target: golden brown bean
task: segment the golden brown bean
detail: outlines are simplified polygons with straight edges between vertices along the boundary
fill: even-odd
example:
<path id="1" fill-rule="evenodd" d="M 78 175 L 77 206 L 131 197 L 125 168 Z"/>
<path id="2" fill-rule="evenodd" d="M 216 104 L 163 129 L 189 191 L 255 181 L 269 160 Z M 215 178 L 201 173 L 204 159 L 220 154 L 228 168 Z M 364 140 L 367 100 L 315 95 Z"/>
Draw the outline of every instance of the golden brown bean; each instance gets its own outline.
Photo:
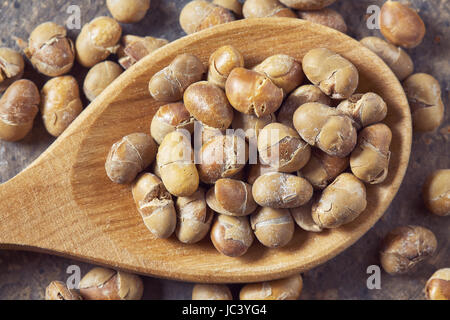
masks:
<path id="1" fill-rule="evenodd" d="M 222 130 L 226 129 L 231 125 L 233 118 L 233 109 L 228 101 L 224 91 L 218 86 L 206 81 L 200 81 L 189 86 L 184 93 L 184 101 L 186 109 L 198 120 L 208 126 Z"/>
<path id="2" fill-rule="evenodd" d="M 117 63 L 110 61 L 105 61 L 97 64 L 90 69 L 84 81 L 83 90 L 88 100 L 92 101 L 104 91 L 115 79 L 119 77 L 123 70 Z"/>
<path id="3" fill-rule="evenodd" d="M 20 79 L 23 75 L 25 64 L 24 66 L 24 61 L 20 53 L 12 49 L 2 47 L 4 48 L 0 48 L 0 93 L 4 92 L 13 82 Z"/>
<path id="4" fill-rule="evenodd" d="M 253 241 L 253 234 L 247 217 L 238 217 L 218 214 L 214 222 L 211 231 L 211 239 L 216 249 L 224 255 L 231 257 L 239 257 L 244 255 L 252 245 Z"/>
<path id="5" fill-rule="evenodd" d="M 210 57 L 209 64 L 208 81 L 224 89 L 226 81 L 231 72 L 235 68 L 240 67 L 244 67 L 245 64 L 243 55 L 234 47 L 230 45 L 219 47 Z"/>
<path id="6" fill-rule="evenodd" d="M 389 66 L 400 81 L 402 81 L 413 73 L 414 67 L 413 61 L 409 55 L 401 48 L 391 44 L 384 40 L 380 38 L 376 37 L 367 37 L 360 40 L 360 43 L 375 53 Z"/>
<path id="7" fill-rule="evenodd" d="M 435 272 L 429 280 L 427 281 L 425 289 L 425 293 L 428 300 L 450 300 L 450 268 L 444 268 Z"/>
<path id="8" fill-rule="evenodd" d="M 135 179 L 137 175 L 152 163 L 155 159 L 157 147 L 151 136 L 143 133 L 134 133 L 122 138 L 112 146 L 106 160 L 105 167 L 108 176 L 114 183 L 125 184 L 130 183 Z"/>
<path id="9" fill-rule="evenodd" d="M 247 178 L 247 182 L 252 185 L 253 185 L 257 178 L 266 173 L 271 172 L 276 172 L 278 171 L 274 168 L 270 166 L 258 163 L 259 164 L 255 164 L 249 165 L 249 168 Z"/>
<path id="10" fill-rule="evenodd" d="M 300 137 L 295 130 L 280 123 L 271 123 L 262 129 L 258 137 L 258 151 L 262 163 L 270 165 L 280 172 L 295 172 L 305 166 L 309 160 L 311 152 L 310 146 L 304 141 Z"/>
<path id="11" fill-rule="evenodd" d="M 293 121 L 295 127 L 302 138 L 312 146 L 317 147 L 331 156 L 344 157 L 348 156 L 354 148 L 357 142 L 357 134 L 351 119 L 334 108 L 318 103 L 306 103 L 301 106 L 295 111 Z"/>
<path id="12" fill-rule="evenodd" d="M 266 76 L 257 72 L 241 68 L 235 68 L 228 77 L 225 88 L 228 99 L 231 105 L 238 111 L 247 114 L 253 114 L 260 118 L 275 112 L 280 107 L 283 100 L 283 90 L 279 88 Z"/>
<path id="13" fill-rule="evenodd" d="M 245 114 L 240 112 L 235 112 L 232 124 L 232 127 L 235 131 L 239 129 L 243 130 L 248 141 L 256 143 L 260 132 L 266 125 L 276 122 L 276 118 L 275 114 L 270 114 L 262 117 L 258 117 L 254 115 Z"/>
<path id="14" fill-rule="evenodd" d="M 205 71 L 203 64 L 196 56 L 189 54 L 181 54 L 174 59 L 169 66 L 168 66 L 154 75 L 149 82 L 149 90 L 152 97 L 157 101 L 170 102 L 175 102 L 181 100 L 186 89 L 190 85 L 201 80 Z"/>
<path id="15" fill-rule="evenodd" d="M 194 119 L 182 102 L 178 102 L 161 106 L 153 117 L 151 125 L 151 134 L 152 136 L 158 144 L 161 144 L 164 138 L 168 133 L 179 130 L 187 130 L 191 135 L 194 131 Z"/>
<path id="16" fill-rule="evenodd" d="M 132 187 L 132 192 L 135 203 L 145 225 L 154 236 L 158 238 L 167 238 L 171 236 L 175 230 L 177 218 L 174 203 L 170 194 L 164 186 L 161 180 L 156 175 L 149 173 L 143 173 L 137 178 Z"/>
<path id="17" fill-rule="evenodd" d="M 181 11 L 179 20 L 182 28 L 187 34 L 191 34 L 217 25 L 233 21 L 236 19 L 230 11 L 223 7 L 215 5 L 210 2 L 201 0 L 195 0 L 188 3 Z"/>
<path id="18" fill-rule="evenodd" d="M 436 250 L 437 246 L 437 241 L 433 232 L 425 228 L 418 226 L 405 226 L 396 228 L 389 233 L 384 239 L 382 248 L 380 252 L 380 258 L 383 269 L 391 275 L 395 275 L 407 273 L 413 271 L 418 264 L 432 256 Z"/>
<path id="19" fill-rule="evenodd" d="M 106 3 L 109 10 L 112 16 L 118 21 L 124 23 L 135 23 L 141 21 L 145 16 L 150 7 L 151 0 L 107 0 Z"/>
<path id="20" fill-rule="evenodd" d="M 303 205 L 309 201 L 313 194 L 313 189 L 310 183 L 304 179 L 290 174 L 274 172 L 269 172 L 257 178 L 253 185 L 252 191 L 254 200 L 262 207 L 281 208 L 294 208 Z"/>
<path id="21" fill-rule="evenodd" d="M 28 80 L 18 80 L 11 85 L 10 85 L 3 95 L 0 100 L 0 139 L 7 141 L 17 141 L 22 139 L 31 131 L 35 117 L 39 109 L 40 97 L 39 91 L 34 83 Z"/>
<path id="22" fill-rule="evenodd" d="M 390 1 L 385 2 L 381 9 L 379 18 L 380 24 L 380 30 L 384 37 L 393 44 L 407 48 L 413 48 L 419 45 L 423 39 L 426 31 L 424 23 L 416 11 L 410 8 L 406 5 L 399 2 L 388 0 Z"/>
<path id="23" fill-rule="evenodd" d="M 427 177 L 422 190 L 422 194 L 425 204 L 430 211 L 434 214 L 441 216 L 450 216 L 450 169 L 444 169 L 442 170 L 437 170 Z"/>
<path id="24" fill-rule="evenodd" d="M 168 191 L 174 196 L 181 197 L 191 196 L 198 189 L 199 183 L 199 175 L 193 160 L 193 152 L 189 138 L 185 136 L 182 132 L 174 131 L 165 136 L 158 150 L 157 159 L 161 175 L 161 178 Z"/>
<path id="25" fill-rule="evenodd" d="M 199 188 L 194 194 L 188 197 L 178 197 L 176 203 L 178 218 L 178 222 L 176 231 L 176 235 L 179 240 L 184 243 L 190 244 L 199 242 L 206 236 L 209 231 L 213 217 L 213 212 L 207 207 L 205 196 L 205 191 L 203 188 Z"/>
<path id="26" fill-rule="evenodd" d="M 299 171 L 299 175 L 305 178 L 312 184 L 314 188 L 319 189 L 324 189 L 331 182 L 340 174 L 346 170 L 349 166 L 349 158 L 347 157 L 343 158 L 335 157 L 329 155 L 319 149 L 313 148 L 310 159 L 306 166 Z"/>
<path id="27" fill-rule="evenodd" d="M 345 99 L 350 97 L 355 91 L 358 85 L 359 79 L 359 73 L 355 66 L 349 61 L 340 55 L 326 48 L 317 48 L 309 51 L 303 58 L 303 69 L 306 76 L 313 84 L 318 86 L 324 93 L 335 99 Z"/>
<path id="28" fill-rule="evenodd" d="M 306 231 L 311 232 L 320 232 L 324 229 L 315 223 L 312 217 L 312 206 L 318 196 L 313 196 L 310 201 L 306 204 L 302 206 L 295 208 L 289 209 L 294 220 L 300 228 Z"/>
<path id="29" fill-rule="evenodd" d="M 82 298 L 75 290 L 67 288 L 66 284 L 60 281 L 52 281 L 48 286 L 46 289 L 45 294 L 45 300 L 82 300 Z"/>
<path id="30" fill-rule="evenodd" d="M 78 84 L 75 78 L 71 76 L 62 76 L 60 77 L 56 77 L 48 81 L 41 90 L 41 97 L 42 97 L 40 109 L 45 127 L 50 134 L 57 137 L 70 125 L 83 110 L 83 106 L 80 97 Z"/>
<path id="31" fill-rule="evenodd" d="M 250 216 L 251 225 L 257 239 L 265 246 L 271 248 L 278 248 L 286 246 L 293 238 L 295 226 L 294 222 L 288 209 L 276 209 L 265 207 Z"/>
<path id="32" fill-rule="evenodd" d="M 151 53 L 164 46 L 169 43 L 166 39 L 150 37 L 150 36 L 145 37 L 141 37 L 130 35 L 126 35 L 122 37 L 122 44 L 118 50 L 117 54 L 119 57 L 119 64 L 125 69 L 127 69 Z"/>
<path id="33" fill-rule="evenodd" d="M 327 187 L 319 198 L 314 203 L 312 209 L 312 216 L 315 223 L 322 228 L 337 228 L 354 220 L 365 210 L 367 205 L 366 194 L 366 189 L 363 183 L 352 174 L 348 173 L 343 173 L 336 178 L 334 182 Z"/>
<path id="34" fill-rule="evenodd" d="M 378 95 L 374 93 L 369 93 L 362 94 L 356 94 L 352 95 L 349 99 L 343 101 L 337 106 L 337 110 L 348 116 L 353 120 L 355 125 L 358 130 L 369 125 L 379 122 L 385 119 L 387 112 L 387 106 L 383 99 Z"/>
<path id="35" fill-rule="evenodd" d="M 80 293 L 85 300 L 140 300 L 142 297 L 144 288 L 142 280 L 139 276 L 119 271 L 102 268 L 94 268 L 86 274 L 79 283 Z"/>
<path id="36" fill-rule="evenodd" d="M 118 44 L 121 38 L 122 30 L 121 26 L 113 19 L 109 17 L 97 17 L 83 27 L 76 41 L 77 59 L 80 64 L 85 67 L 91 67 L 107 58 L 111 53 L 115 53 L 120 46 Z"/>
<path id="37" fill-rule="evenodd" d="M 317 87 L 313 85 L 303 85 L 298 88 L 291 93 L 282 105 L 278 113 L 277 117 L 277 121 L 289 127 L 294 128 L 293 119 L 294 112 L 302 105 L 309 102 L 316 102 L 327 105 L 331 104 L 330 98 L 326 95 Z"/>
<path id="38" fill-rule="evenodd" d="M 365 182 L 371 184 L 375 184 L 382 183 L 387 177 L 391 152 L 389 150 L 392 138 L 392 133 L 388 126 L 380 123 L 365 128 L 359 133 L 357 145 L 350 158 L 350 166 L 353 173 L 356 177 Z"/>
<path id="39" fill-rule="evenodd" d="M 216 212 L 227 215 L 236 216 L 245 216 L 250 214 L 257 209 L 257 205 L 253 198 L 251 185 L 239 180 L 226 178 L 217 180 L 214 187 L 209 190 L 207 194 L 206 199 L 209 207 Z"/>
<path id="40" fill-rule="evenodd" d="M 258 65 L 253 68 L 253 70 L 264 74 L 271 79 L 274 84 L 279 87 L 282 88 L 285 95 L 289 94 L 293 90 L 299 86 L 304 80 L 304 76 L 301 64 L 291 57 L 287 55 L 278 54 L 269 57 L 262 62 Z"/>
<path id="41" fill-rule="evenodd" d="M 75 57 L 75 51 L 73 43 L 67 36 L 67 31 L 64 27 L 51 22 L 46 22 L 35 28 L 30 35 L 28 42 L 28 47 L 24 50 L 25 54 L 38 72 L 51 77 L 60 76 L 69 72 L 73 65 Z"/>
<path id="42" fill-rule="evenodd" d="M 230 178 L 242 171 L 248 160 L 248 145 L 243 138 L 236 135 L 225 135 L 223 136 L 216 136 L 203 145 L 200 152 L 200 164 L 198 164 L 198 170 L 201 181 L 208 184 L 212 184 L 222 178 Z"/>
<path id="43" fill-rule="evenodd" d="M 232 12 L 238 17 L 242 16 L 242 4 L 238 1 L 240 0 L 213 0 L 213 4 L 220 6 Z"/>
<path id="44" fill-rule="evenodd" d="M 403 86 L 408 99 L 412 114 L 414 130 L 421 132 L 427 132 L 436 130 L 442 123 L 444 116 L 444 105 L 441 98 L 441 88 L 438 81 L 430 75 L 422 73 L 410 75 L 403 83 Z"/>

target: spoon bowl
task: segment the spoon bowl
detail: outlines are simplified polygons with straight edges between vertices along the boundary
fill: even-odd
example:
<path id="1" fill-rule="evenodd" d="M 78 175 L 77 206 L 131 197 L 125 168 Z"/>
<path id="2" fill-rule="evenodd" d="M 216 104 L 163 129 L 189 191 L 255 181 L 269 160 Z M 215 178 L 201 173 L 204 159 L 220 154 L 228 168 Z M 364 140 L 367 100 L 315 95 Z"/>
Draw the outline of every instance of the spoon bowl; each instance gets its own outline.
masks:
<path id="1" fill-rule="evenodd" d="M 298 19 L 280 18 L 242 20 L 208 29 L 173 42 L 151 54 L 125 72 L 99 96 L 43 154 L 19 175 L 0 186 L 0 248 L 46 252 L 141 274 L 186 281 L 223 283 L 250 282 L 277 279 L 308 270 L 334 257 L 355 242 L 371 228 L 383 214 L 395 196 L 406 172 L 411 149 L 411 117 L 404 91 L 392 71 L 373 53 L 348 36 L 329 28 Z M 113 184 L 106 176 L 104 165 L 110 146 L 125 135 L 135 132 L 148 132 L 153 115 L 162 104 L 152 99 L 148 92 L 148 82 L 151 76 L 166 66 L 180 53 L 196 54 L 206 65 L 210 54 L 220 46 L 232 44 L 244 54 L 247 66 L 253 66 L 274 54 L 287 54 L 299 60 L 312 48 L 326 47 L 346 57 L 358 68 L 360 75 L 359 93 L 370 91 L 380 94 L 388 104 L 388 116 L 384 122 L 392 129 L 393 137 L 391 148 L 392 155 L 387 179 L 382 184 L 367 186 L 368 208 L 353 222 L 340 228 L 316 234 L 298 230 L 288 246 L 275 250 L 265 248 L 256 241 L 245 256 L 238 258 L 225 257 L 216 251 L 208 237 L 198 244 L 190 245 L 181 244 L 174 236 L 168 239 L 155 239 L 144 225 L 132 199 L 130 186 Z"/>

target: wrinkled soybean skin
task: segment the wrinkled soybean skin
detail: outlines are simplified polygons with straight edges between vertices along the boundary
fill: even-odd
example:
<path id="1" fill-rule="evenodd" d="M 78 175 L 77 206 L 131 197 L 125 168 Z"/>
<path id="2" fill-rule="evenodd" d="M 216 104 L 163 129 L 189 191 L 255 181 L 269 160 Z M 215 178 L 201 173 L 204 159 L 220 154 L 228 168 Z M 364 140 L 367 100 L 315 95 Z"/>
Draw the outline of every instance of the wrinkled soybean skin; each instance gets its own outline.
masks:
<path id="1" fill-rule="evenodd" d="M 47 76 L 53 77 L 62 75 L 70 71 L 74 63 L 75 57 L 75 51 L 73 43 L 67 36 L 67 30 L 62 26 L 60 26 L 52 22 L 46 22 L 36 27 L 30 35 L 28 43 L 28 48 L 24 49 L 25 54 L 29 59 L 35 69 L 39 72 Z"/>
<path id="2" fill-rule="evenodd" d="M 223 179 L 219 179 L 211 189 L 207 192 L 206 200 L 210 208 L 216 212 L 227 215 L 234 216 L 245 216 L 250 214 L 257 209 L 257 205 L 253 198 L 251 185 L 239 180 L 225 178 Z"/>
<path id="3" fill-rule="evenodd" d="M 135 179 L 137 175 L 152 163 L 155 159 L 157 147 L 151 136 L 143 133 L 134 133 L 124 137 L 113 145 L 107 157 L 105 168 L 108 176 L 114 183 L 125 184 L 130 183 Z"/>
<path id="4" fill-rule="evenodd" d="M 350 164 L 353 174 L 358 178 L 367 183 L 374 184 L 382 183 L 387 178 L 390 156 L 391 154 L 389 150 L 392 138 L 392 133 L 388 126 L 381 124 L 377 124 L 364 128 L 358 136 L 358 143 L 350 158 Z"/>
<path id="5" fill-rule="evenodd" d="M 294 222 L 288 209 L 276 209 L 265 207 L 253 214 L 250 219 L 252 228 L 257 239 L 265 246 L 271 248 L 278 248 L 286 246 L 293 238 L 295 227 Z"/>
<path id="6" fill-rule="evenodd" d="M 233 109 L 228 101 L 224 91 L 216 85 L 206 81 L 200 81 L 189 86 L 184 93 L 184 101 L 186 109 L 198 120 L 208 126 L 222 130 L 226 129 L 231 125 L 233 118 Z"/>
<path id="7" fill-rule="evenodd" d="M 282 105 L 278 113 L 277 118 L 278 122 L 279 122 L 294 129 L 293 116 L 298 107 L 306 103 L 311 102 L 316 102 L 321 103 L 326 105 L 330 105 L 331 101 L 329 97 L 322 92 L 319 88 L 313 85 L 303 85 L 298 88 L 291 93 Z"/>
<path id="8" fill-rule="evenodd" d="M 443 169 L 441 170 L 437 170 L 428 176 L 424 184 L 422 192 L 423 197 L 426 207 L 434 214 L 441 216 L 450 216 L 450 169 Z"/>
<path id="9" fill-rule="evenodd" d="M 313 194 L 313 189 L 310 183 L 304 179 L 290 174 L 274 172 L 269 172 L 257 178 L 253 185 L 252 191 L 254 200 L 262 207 L 281 208 L 293 208 L 298 207 L 308 202 L 311 198 Z"/>
<path id="10" fill-rule="evenodd" d="M 154 75 L 149 82 L 149 90 L 152 97 L 157 101 L 170 102 L 177 102 L 183 98 L 183 94 L 187 87 L 196 82 L 201 80 L 205 71 L 205 68 L 200 60 L 196 56 L 188 54 L 180 54 L 171 63 L 171 64 Z"/>
<path id="11" fill-rule="evenodd" d="M 331 156 L 345 157 L 351 153 L 357 142 L 357 135 L 356 130 L 352 123 L 352 120 L 335 109 L 319 103 L 305 103 L 294 112 L 294 125 L 301 137 L 309 144 L 317 147 Z"/>
<path id="12" fill-rule="evenodd" d="M 312 217 L 312 206 L 314 202 L 317 195 L 314 195 L 308 203 L 302 206 L 295 208 L 290 209 L 292 217 L 298 226 L 302 229 L 309 232 L 320 232 L 324 229 L 318 225 L 314 221 Z"/>
<path id="13" fill-rule="evenodd" d="M 331 184 L 324 190 L 321 197 L 313 204 L 312 211 L 313 220 L 320 228 L 337 228 L 354 220 L 365 210 L 367 205 L 366 196 L 366 189 L 363 183 L 356 178 L 353 174 L 343 173 Z"/>
<path id="14" fill-rule="evenodd" d="M 427 132 L 436 130 L 442 123 L 444 116 L 444 105 L 441 98 L 441 88 L 439 83 L 433 76 L 423 73 L 418 73 L 409 77 L 402 83 L 409 102 L 412 114 L 414 130 L 421 132 Z"/>
<path id="15" fill-rule="evenodd" d="M 176 213 L 173 200 L 171 196 L 164 186 L 161 180 L 156 175 L 149 173 L 142 173 L 136 180 L 133 185 L 132 190 L 133 197 L 138 210 L 142 217 L 144 223 L 151 233 L 158 238 L 169 238 L 173 233 L 176 226 Z"/>
<path id="16" fill-rule="evenodd" d="M 244 67 L 245 63 L 243 55 L 234 47 L 230 45 L 226 45 L 228 46 L 223 46 L 216 50 L 210 57 L 209 62 L 208 81 L 215 84 L 223 89 L 225 88 L 225 84 L 228 77 L 231 72 L 234 68 L 240 67 Z"/>
<path id="17" fill-rule="evenodd" d="M 430 258 L 435 252 L 437 248 L 437 239 L 432 231 L 423 227 L 410 225 L 397 227 L 388 234 L 383 241 L 382 247 L 380 251 L 380 261 L 383 268 L 388 274 L 395 275 L 404 274 L 413 271 L 418 264 L 425 260 Z"/>
<path id="18" fill-rule="evenodd" d="M 223 254 L 230 257 L 238 257 L 243 256 L 252 245 L 254 240 L 252 231 L 247 217 L 237 217 L 218 214 L 214 222 L 211 231 L 211 239 L 216 249 Z"/>
<path id="19" fill-rule="evenodd" d="M 355 91 L 358 85 L 359 79 L 359 73 L 355 66 L 349 61 L 340 55 L 326 48 L 318 48 L 309 51 L 303 58 L 303 69 L 306 76 L 313 84 L 318 86 L 324 93 L 335 99 L 345 99 L 350 97 Z"/>
<path id="20" fill-rule="evenodd" d="M 254 114 L 258 117 L 262 117 L 275 112 L 280 107 L 283 100 L 283 90 L 275 85 L 268 77 L 255 71 L 249 70 L 242 68 L 235 68 L 228 77 L 225 87 L 227 97 L 231 105 L 238 111 L 247 114 Z"/>
<path id="21" fill-rule="evenodd" d="M 199 183 L 199 175 L 195 165 L 193 162 L 193 151 L 188 137 L 184 136 L 181 132 L 174 131 L 166 135 L 158 150 L 157 159 L 161 175 L 161 178 L 168 191 L 173 195 L 179 197 L 190 196 L 198 189 Z"/>
<path id="22" fill-rule="evenodd" d="M 379 122 L 385 119 L 387 112 L 387 105 L 382 98 L 378 95 L 374 93 L 369 93 L 362 94 L 356 94 L 352 95 L 348 100 L 343 101 L 337 106 L 337 110 L 341 111 L 343 113 L 348 116 L 353 120 L 355 125 L 358 130 L 369 125 Z"/>
<path id="23" fill-rule="evenodd" d="M 237 136 L 223 135 L 219 136 L 216 136 L 203 145 L 201 150 L 200 157 L 201 163 L 198 164 L 198 170 L 201 181 L 207 184 L 212 184 L 221 178 L 230 178 L 242 171 L 248 161 L 249 153 L 248 145 L 243 138 Z"/>
<path id="24" fill-rule="evenodd" d="M 253 70 L 264 74 L 270 78 L 274 84 L 283 89 L 285 95 L 288 94 L 302 83 L 304 79 L 304 75 L 303 73 L 301 64 L 291 57 L 287 55 L 278 54 L 269 57 L 261 63 L 253 68 Z"/>
<path id="25" fill-rule="evenodd" d="M 176 236 L 181 242 L 191 244 L 202 240 L 206 236 L 209 231 L 213 217 L 213 212 L 207 207 L 205 197 L 205 191 L 203 188 L 199 188 L 194 194 L 188 197 L 177 197 L 176 206 L 178 217 L 178 222 L 176 232 Z"/>
<path id="26" fill-rule="evenodd" d="M 323 189 L 340 174 L 348 168 L 349 164 L 349 158 L 347 157 L 343 158 L 335 157 L 329 155 L 322 151 L 318 149 L 313 149 L 311 155 L 310 159 L 306 166 L 299 171 L 299 175 L 305 178 L 312 184 L 315 189 Z"/>
<path id="27" fill-rule="evenodd" d="M 194 119 L 181 101 L 177 103 L 173 103 L 162 106 L 159 108 L 152 120 L 151 127 L 151 134 L 152 136 L 158 144 L 161 144 L 165 136 L 169 133 L 178 130 L 186 130 L 192 134 L 194 130 Z"/>
<path id="28" fill-rule="evenodd" d="M 330 5 L 336 1 L 337 0 L 280 0 L 280 2 L 289 7 L 300 10 L 319 10 Z"/>
<path id="29" fill-rule="evenodd" d="M 285 17 L 296 18 L 296 14 L 290 9 L 285 7 L 277 0 L 246 0 L 243 7 L 243 14 L 245 18 L 252 18 L 275 17 Z"/>
<path id="30" fill-rule="evenodd" d="M 258 139 L 258 149 L 260 157 L 262 163 L 270 165 L 280 172 L 294 172 L 305 166 L 309 160 L 311 152 L 310 146 L 304 141 L 300 137 L 295 130 L 279 123 L 273 123 L 266 126 L 260 133 Z"/>
<path id="31" fill-rule="evenodd" d="M 37 87 L 33 82 L 24 79 L 14 82 L 6 91 L 0 99 L 0 139 L 7 141 L 17 141 L 22 139 L 29 133 L 32 128 L 34 120 L 39 109 L 40 95 Z"/>
<path id="32" fill-rule="evenodd" d="M 257 118 L 259 117 L 254 115 L 250 115 L 239 112 L 235 112 L 232 124 L 232 128 L 235 130 L 242 129 L 245 133 L 246 139 L 250 142 L 257 142 L 258 137 L 261 130 L 268 124 L 276 122 L 276 118 L 275 114 L 272 114 Z"/>
<path id="33" fill-rule="evenodd" d="M 0 49 L 0 93 L 4 92 L 13 82 L 22 78 L 24 71 L 25 64 L 21 54 L 13 49 L 2 47 Z"/>
<path id="34" fill-rule="evenodd" d="M 83 27 L 76 41 L 77 59 L 80 64 L 85 67 L 91 67 L 101 61 L 106 59 L 111 53 L 116 53 L 122 32 L 121 26 L 113 19 L 109 17 L 97 17 Z"/>
<path id="35" fill-rule="evenodd" d="M 413 73 L 414 67 L 413 61 L 409 55 L 401 48 L 389 43 L 381 38 L 375 37 L 367 37 L 360 40 L 360 43 L 375 53 L 389 66 L 400 81 L 402 81 Z"/>
<path id="36" fill-rule="evenodd" d="M 181 11 L 179 20 L 182 28 L 188 35 L 217 25 L 233 21 L 235 20 L 234 15 L 228 10 L 222 7 L 213 4 L 208 1 L 199 0 L 195 0 L 188 3 Z"/>
<path id="37" fill-rule="evenodd" d="M 75 119 L 83 110 L 82 102 L 80 98 L 78 83 L 72 76 L 63 76 L 51 79 L 46 83 L 41 91 L 42 100 L 40 108 L 45 126 L 48 132 L 57 138 Z"/>

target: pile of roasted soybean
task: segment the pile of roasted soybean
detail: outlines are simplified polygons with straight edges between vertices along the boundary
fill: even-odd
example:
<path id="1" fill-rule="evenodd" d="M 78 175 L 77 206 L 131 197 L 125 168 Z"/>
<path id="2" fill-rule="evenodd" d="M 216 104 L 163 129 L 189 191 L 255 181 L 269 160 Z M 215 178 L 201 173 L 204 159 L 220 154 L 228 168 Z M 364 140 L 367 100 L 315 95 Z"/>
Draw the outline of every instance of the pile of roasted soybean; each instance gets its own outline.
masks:
<path id="1" fill-rule="evenodd" d="M 208 71 L 196 56 L 188 54 L 179 55 L 165 68 L 153 76 L 149 83 L 149 91 L 154 99 L 167 104 L 160 107 L 151 123 L 151 134 L 139 133 L 128 135 L 113 145 L 107 158 L 106 169 L 109 178 L 115 183 L 131 183 L 134 200 L 147 228 L 158 238 L 169 238 L 174 232 L 182 243 L 195 243 L 203 239 L 211 229 L 211 241 L 219 252 L 230 257 L 243 256 L 251 246 L 255 237 L 264 245 L 271 248 L 283 247 L 293 239 L 295 222 L 306 231 L 319 232 L 326 228 L 336 228 L 355 220 L 367 207 L 365 183 L 374 184 L 383 182 L 387 176 L 390 156 L 391 130 L 381 122 L 387 116 L 387 105 L 380 96 L 374 93 L 355 94 L 359 78 L 358 70 L 352 63 L 340 55 L 324 48 L 313 49 L 305 55 L 302 62 L 283 54 L 271 56 L 251 69 L 246 69 L 245 58 L 234 46 L 219 47 L 211 56 Z M 194 120 L 202 124 L 201 147 L 197 153 L 201 160 L 196 166 L 190 136 L 194 129 Z M 254 164 L 248 164 L 253 145 L 259 155 Z M 137 175 L 155 161 L 154 170 Z M 304 74 L 312 84 L 303 86 Z M 224 133 L 231 126 L 235 131 Z M 238 135 L 238 128 L 245 134 Z"/>

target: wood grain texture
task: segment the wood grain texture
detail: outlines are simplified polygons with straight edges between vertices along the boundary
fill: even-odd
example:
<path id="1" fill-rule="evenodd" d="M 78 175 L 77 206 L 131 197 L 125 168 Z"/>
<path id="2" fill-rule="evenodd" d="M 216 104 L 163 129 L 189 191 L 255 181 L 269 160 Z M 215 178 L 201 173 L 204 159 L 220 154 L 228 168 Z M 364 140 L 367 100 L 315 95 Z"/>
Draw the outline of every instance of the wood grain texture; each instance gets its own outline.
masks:
<path id="1" fill-rule="evenodd" d="M 411 120 L 407 102 L 399 82 L 381 60 L 354 40 L 333 30 L 294 19 L 257 19 L 232 23 L 207 30 L 176 41 L 149 56 L 121 76 L 96 100 L 92 103 L 62 136 L 25 171 L 0 187 L 0 242 L 3 247 L 28 249 L 55 253 L 139 273 L 167 278 L 203 282 L 250 282 L 278 278 L 311 269 L 333 257 L 359 239 L 383 214 L 397 192 L 407 168 L 411 145 Z M 143 225 L 132 200 L 129 187 L 112 184 L 105 175 L 104 162 L 110 146 L 124 135 L 138 131 L 147 132 L 152 116 L 160 105 L 148 96 L 147 85 L 151 76 L 169 63 L 178 54 L 184 52 L 196 54 L 206 64 L 210 54 L 220 46 L 230 43 L 242 51 L 249 66 L 255 65 L 271 54 L 284 53 L 299 59 L 312 48 L 326 47 L 343 55 L 355 64 L 361 75 L 361 91 L 371 90 L 383 96 L 389 106 L 387 123 L 393 131 L 392 156 L 388 178 L 383 184 L 368 187 L 368 208 L 356 221 L 339 229 L 319 234 L 297 232 L 293 241 L 285 248 L 272 251 L 255 244 L 244 258 L 234 259 L 220 255 L 207 240 L 197 245 L 183 245 L 173 238 L 166 240 L 155 240 Z"/>

